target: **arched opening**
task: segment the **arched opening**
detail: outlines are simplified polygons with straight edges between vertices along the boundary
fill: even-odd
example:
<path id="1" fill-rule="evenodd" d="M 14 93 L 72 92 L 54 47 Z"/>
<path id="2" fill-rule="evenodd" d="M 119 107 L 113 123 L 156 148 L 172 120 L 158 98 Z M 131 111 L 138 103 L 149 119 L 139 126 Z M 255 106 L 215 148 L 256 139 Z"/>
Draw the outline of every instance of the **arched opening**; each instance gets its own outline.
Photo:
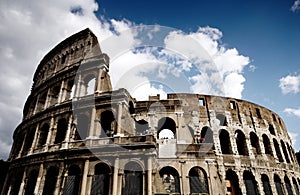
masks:
<path id="1" fill-rule="evenodd" d="M 129 104 L 129 112 L 130 114 L 134 114 L 135 112 L 134 106 L 132 101 L 130 101 Z"/>
<path id="2" fill-rule="evenodd" d="M 272 149 L 271 146 L 270 141 L 267 135 L 263 134 L 262 139 L 263 137 L 263 141 L 265 152 L 265 154 L 273 155 Z"/>
<path id="3" fill-rule="evenodd" d="M 59 119 L 57 123 L 57 128 L 55 140 L 54 144 L 62 143 L 64 141 L 66 133 L 68 127 L 66 119 L 62 118 L 63 119 Z"/>
<path id="4" fill-rule="evenodd" d="M 19 132 L 21 133 L 17 136 L 16 137 L 14 140 L 13 145 L 14 143 L 14 153 L 16 157 L 20 152 L 22 148 L 22 145 L 25 140 L 25 136 L 24 132 Z"/>
<path id="5" fill-rule="evenodd" d="M 89 95 L 94 94 L 95 90 L 96 79 L 95 79 L 94 75 L 89 75 L 84 79 L 85 89 L 85 95 Z"/>
<path id="6" fill-rule="evenodd" d="M 281 142 L 280 140 L 281 145 L 285 158 L 286 162 L 289 163 L 290 163 L 290 161 L 287 151 L 285 144 L 282 139 Z"/>
<path id="7" fill-rule="evenodd" d="M 225 177 L 226 183 L 226 190 L 228 195 L 240 195 L 241 193 L 241 191 L 239 185 L 239 180 L 237 174 L 232 170 L 230 169 L 226 171 L 226 179 Z"/>
<path id="8" fill-rule="evenodd" d="M 172 167 L 166 166 L 168 167 L 163 167 L 159 172 L 160 177 L 161 179 L 160 192 L 163 193 L 180 193 L 180 186 L 179 175 L 177 171 L 177 170 Z"/>
<path id="9" fill-rule="evenodd" d="M 222 114 L 217 114 L 216 117 L 219 121 L 219 125 L 222 126 L 227 126 L 228 123 L 227 122 L 226 116 Z"/>
<path id="10" fill-rule="evenodd" d="M 42 93 L 40 96 L 39 96 L 36 110 L 39 112 L 40 111 L 44 110 L 45 105 L 47 97 L 47 92 Z"/>
<path id="11" fill-rule="evenodd" d="M 136 121 L 135 125 L 136 129 L 136 135 L 145 135 L 147 132 L 149 128 L 149 126 L 148 122 L 143 119 L 142 120 Z"/>
<path id="12" fill-rule="evenodd" d="M 92 181 L 91 195 L 100 195 L 98 194 L 108 195 L 110 190 L 111 182 L 111 177 L 110 179 L 111 173 L 111 169 L 107 164 L 103 163 L 98 163 L 95 167 L 95 172 Z"/>
<path id="13" fill-rule="evenodd" d="M 201 168 L 197 167 L 193 167 L 189 172 L 189 179 L 190 189 L 190 193 L 205 193 L 209 194 L 208 182 L 206 172 Z"/>
<path id="14" fill-rule="evenodd" d="M 38 143 L 38 145 L 36 146 L 41 147 L 46 144 L 48 134 L 49 130 L 49 124 L 47 123 L 45 123 L 40 130 L 39 138 Z"/>
<path id="15" fill-rule="evenodd" d="M 275 135 L 275 130 L 272 124 L 269 124 L 269 132 L 273 135 Z"/>
<path id="16" fill-rule="evenodd" d="M 265 195 L 271 195 L 273 194 L 272 191 L 269 180 L 268 176 L 266 174 L 262 174 L 261 178 L 262 180 L 263 187 Z"/>
<path id="17" fill-rule="evenodd" d="M 75 133 L 74 139 L 77 140 L 82 140 L 86 138 L 87 137 L 88 137 L 89 127 L 90 121 L 89 119 L 86 115 L 82 114 L 81 114 L 76 117 L 77 119 L 77 123 L 76 128 L 77 126 Z"/>
<path id="18" fill-rule="evenodd" d="M 243 175 L 243 179 L 245 184 L 246 190 L 246 194 L 249 195 L 256 195 L 260 194 L 258 192 L 257 183 L 254 176 L 253 175 L 250 171 L 244 171 Z"/>
<path id="19" fill-rule="evenodd" d="M 34 194 L 34 190 L 36 185 L 38 175 L 38 171 L 36 170 L 32 170 L 29 174 L 29 176 L 28 176 L 25 188 L 25 193 L 23 194 L 28 195 L 32 195 Z"/>
<path id="20" fill-rule="evenodd" d="M 66 180 L 64 188 L 64 195 L 68 195 L 72 194 L 73 195 L 77 195 L 79 194 L 80 184 L 81 172 L 80 168 L 76 165 L 73 165 L 69 167 L 68 172 L 68 177 L 67 175 Z"/>
<path id="21" fill-rule="evenodd" d="M 165 118 L 161 118 L 158 122 L 158 128 L 157 135 L 158 139 L 165 139 L 163 138 L 172 139 L 176 139 L 176 124 L 174 120 L 168 117 L 163 117 Z"/>
<path id="22" fill-rule="evenodd" d="M 286 189 L 288 193 L 288 195 L 293 195 L 292 188 L 289 178 L 286 176 L 284 178 Z"/>
<path id="23" fill-rule="evenodd" d="M 212 130 L 208 127 L 203 127 L 201 131 L 200 138 L 200 143 L 208 143 L 213 144 L 214 142 L 213 138 L 213 134 Z"/>
<path id="24" fill-rule="evenodd" d="M 284 195 L 281 181 L 280 177 L 276 174 L 274 174 L 274 181 L 276 189 L 278 195 Z"/>
<path id="25" fill-rule="evenodd" d="M 101 132 L 101 137 L 111 137 L 115 134 L 116 124 L 116 120 L 115 120 L 113 112 L 109 110 L 107 110 L 101 113 L 101 115 L 100 120 L 103 132 L 102 134 Z"/>
<path id="26" fill-rule="evenodd" d="M 18 195 L 20 188 L 20 187 L 22 180 L 24 172 L 24 169 L 22 168 L 18 170 L 15 171 L 17 172 L 13 172 L 13 175 L 11 179 L 11 194 L 14 195 Z"/>
<path id="27" fill-rule="evenodd" d="M 223 129 L 221 129 L 220 132 L 219 137 L 221 148 L 222 154 L 232 154 L 232 150 L 230 138 L 228 131 L 227 131 Z"/>
<path id="28" fill-rule="evenodd" d="M 32 146 L 32 142 L 33 144 L 36 128 L 37 127 L 33 127 L 27 132 L 26 136 L 25 141 L 23 148 L 22 154 L 27 154 L 27 153 L 30 149 Z"/>
<path id="29" fill-rule="evenodd" d="M 296 179 L 293 177 L 292 179 L 294 188 L 296 193 L 296 195 L 300 195 L 299 189 Z"/>
<path id="30" fill-rule="evenodd" d="M 67 84 L 67 88 L 66 89 L 67 93 L 65 101 L 66 100 L 74 99 L 73 98 L 75 95 L 75 87 L 74 80 L 69 80 Z"/>
<path id="31" fill-rule="evenodd" d="M 124 176 L 122 188 L 122 195 L 126 195 L 143 194 L 143 170 L 141 166 L 138 163 L 134 162 L 130 162 L 126 164 L 124 168 Z"/>
<path id="32" fill-rule="evenodd" d="M 53 166 L 51 166 L 47 171 L 46 175 L 45 182 L 43 190 L 43 195 L 53 195 L 54 193 L 56 188 L 56 184 L 59 171 L 57 167 Z"/>
<path id="33" fill-rule="evenodd" d="M 250 139 L 253 152 L 256 156 L 256 154 L 261 154 L 261 148 L 260 150 L 259 140 L 257 136 L 254 132 L 251 132 L 250 135 Z"/>
<path id="34" fill-rule="evenodd" d="M 292 153 L 292 150 L 291 146 L 287 143 L 286 144 L 288 153 L 289 151 L 290 158 L 292 162 L 296 162 L 295 161 L 294 157 Z"/>
<path id="35" fill-rule="evenodd" d="M 274 145 L 276 153 L 276 154 L 280 162 L 283 162 L 283 158 L 281 153 L 279 145 L 276 139 L 274 137 L 273 140 Z"/>
<path id="36" fill-rule="evenodd" d="M 236 132 L 235 130 L 235 135 L 236 143 L 239 155 L 248 155 L 248 150 L 246 142 L 245 136 L 243 132 L 239 130 L 237 130 Z"/>
<path id="37" fill-rule="evenodd" d="M 51 88 L 49 96 L 50 96 L 50 106 L 54 105 L 58 103 L 58 100 L 60 91 L 60 87 L 61 86 L 57 85 L 55 86 L 52 88 Z"/>

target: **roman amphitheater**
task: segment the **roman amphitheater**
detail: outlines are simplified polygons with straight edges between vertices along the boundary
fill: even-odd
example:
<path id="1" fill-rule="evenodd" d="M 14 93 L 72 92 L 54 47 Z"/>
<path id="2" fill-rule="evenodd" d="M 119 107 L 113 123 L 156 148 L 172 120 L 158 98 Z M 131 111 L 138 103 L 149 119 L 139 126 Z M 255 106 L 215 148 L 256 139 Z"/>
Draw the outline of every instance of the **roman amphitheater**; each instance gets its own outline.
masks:
<path id="1" fill-rule="evenodd" d="M 237 99 L 199 94 L 168 94 L 167 99 L 162 100 L 159 95 L 149 97 L 149 101 L 136 101 L 126 89 L 112 90 L 109 73 L 109 57 L 101 51 L 97 38 L 88 28 L 62 41 L 41 60 L 34 75 L 32 89 L 24 107 L 22 123 L 16 128 L 13 138 L 14 141 L 8 161 L 11 165 L 1 194 L 26 195 L 78 194 L 105 195 L 164 195 L 168 194 L 203 195 L 207 194 L 216 195 L 256 195 L 260 194 L 299 195 L 300 179 L 300 171 L 290 139 L 283 121 L 277 114 L 268 109 L 253 103 Z"/>

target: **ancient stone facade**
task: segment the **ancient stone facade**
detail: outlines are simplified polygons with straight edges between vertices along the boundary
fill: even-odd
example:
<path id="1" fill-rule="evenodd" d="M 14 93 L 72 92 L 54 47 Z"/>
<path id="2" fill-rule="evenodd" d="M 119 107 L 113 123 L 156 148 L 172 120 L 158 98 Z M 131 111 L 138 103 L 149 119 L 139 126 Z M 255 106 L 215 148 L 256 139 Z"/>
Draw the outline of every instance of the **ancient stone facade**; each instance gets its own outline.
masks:
<path id="1" fill-rule="evenodd" d="M 236 99 L 198 94 L 169 94 L 167 100 L 160 100 L 159 96 L 149 97 L 149 101 L 136 101 L 124 88 L 112 91 L 109 74 L 109 57 L 101 51 L 96 37 L 90 30 L 86 29 L 68 38 L 59 44 L 44 57 L 36 71 L 31 93 L 24 107 L 23 120 L 14 133 L 14 141 L 9 160 L 10 168 L 1 194 L 44 194 L 93 194 L 117 195 L 208 194 L 214 195 L 235 194 L 274 194 L 299 195 L 300 179 L 300 171 L 290 139 L 283 121 L 278 115 L 270 110 L 250 102 Z"/>

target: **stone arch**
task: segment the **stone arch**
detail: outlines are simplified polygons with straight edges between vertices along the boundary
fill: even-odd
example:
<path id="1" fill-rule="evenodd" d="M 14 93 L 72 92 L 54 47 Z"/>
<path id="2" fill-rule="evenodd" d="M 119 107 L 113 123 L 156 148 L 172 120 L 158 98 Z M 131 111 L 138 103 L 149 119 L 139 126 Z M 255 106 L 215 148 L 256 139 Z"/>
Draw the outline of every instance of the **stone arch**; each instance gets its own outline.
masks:
<path id="1" fill-rule="evenodd" d="M 286 189 L 288 193 L 287 195 L 293 195 L 292 187 L 290 181 L 290 179 L 286 176 L 288 175 L 285 175 L 284 180 L 286 188 Z"/>
<path id="2" fill-rule="evenodd" d="M 265 154 L 273 155 L 273 154 L 269 138 L 267 138 L 269 137 L 265 134 L 262 135 L 264 148 L 265 150 Z"/>
<path id="3" fill-rule="evenodd" d="M 71 165 L 68 169 L 68 176 L 66 178 L 64 189 L 64 193 L 62 194 L 66 195 L 70 194 L 75 195 L 77 194 L 78 195 L 80 191 L 81 175 L 81 170 L 79 166 L 77 165 Z"/>
<path id="4" fill-rule="evenodd" d="M 283 158 L 281 153 L 279 145 L 276 139 L 274 138 L 273 137 L 273 142 L 276 153 L 277 156 L 280 162 L 283 162 Z"/>
<path id="5" fill-rule="evenodd" d="M 94 171 L 94 175 L 92 179 L 91 195 L 103 194 L 104 195 L 109 194 L 111 184 L 112 180 L 111 179 L 112 171 L 110 166 L 102 162 L 101 162 L 97 164 L 96 163 Z"/>
<path id="6" fill-rule="evenodd" d="M 103 130 L 101 134 L 101 137 L 112 137 L 116 132 L 116 121 L 113 112 L 110 110 L 106 110 L 101 113 L 100 120 L 101 125 Z"/>
<path id="7" fill-rule="evenodd" d="M 199 167 L 194 167 L 190 169 L 189 173 L 189 177 L 190 193 L 209 193 L 208 181 L 206 171 Z"/>
<path id="8" fill-rule="evenodd" d="M 222 114 L 217 114 L 216 117 L 219 121 L 219 125 L 222 126 L 227 126 L 228 123 L 227 122 L 226 116 Z"/>
<path id="9" fill-rule="evenodd" d="M 167 166 L 160 169 L 159 174 L 161 179 L 164 192 L 165 193 L 180 193 L 180 184 L 178 171 L 174 168 L 169 166 Z"/>
<path id="10" fill-rule="evenodd" d="M 261 154 L 261 151 L 258 137 L 257 137 L 256 133 L 252 132 L 250 134 L 250 140 L 252 148 L 254 154 Z"/>
<path id="11" fill-rule="evenodd" d="M 213 131 L 208 127 L 206 126 L 201 129 L 200 139 L 200 143 L 208 143 L 212 144 L 214 143 L 213 136 Z"/>
<path id="12" fill-rule="evenodd" d="M 50 127 L 49 123 L 44 123 L 39 131 L 39 137 L 37 146 L 40 147 L 41 147 L 46 144 L 47 139 L 48 135 L 48 134 Z"/>
<path id="13" fill-rule="evenodd" d="M 58 103 L 60 91 L 60 86 L 61 88 L 60 84 L 58 84 L 54 86 L 50 89 L 49 97 L 50 99 L 50 103 L 49 107 L 50 106 L 54 105 Z"/>
<path id="14" fill-rule="evenodd" d="M 299 188 L 296 180 L 293 176 L 292 180 L 293 184 L 296 194 L 296 195 L 300 195 Z"/>
<path id="15" fill-rule="evenodd" d="M 66 99 L 64 100 L 68 100 L 73 99 L 73 98 L 75 95 L 75 87 L 76 87 L 74 83 L 74 79 L 69 79 L 71 80 L 68 80 L 66 87 L 67 94 L 66 95 Z"/>
<path id="16" fill-rule="evenodd" d="M 90 119 L 87 115 L 83 114 L 80 114 L 76 116 L 76 120 L 77 122 L 76 126 L 76 130 L 74 138 L 76 140 L 82 140 L 88 137 L 88 135 L 90 124 Z"/>
<path id="17" fill-rule="evenodd" d="M 32 147 L 32 143 L 33 143 L 36 131 L 36 127 L 34 126 L 28 130 L 25 137 L 25 142 L 23 148 L 22 154 L 27 154 L 27 153 L 30 149 Z"/>
<path id="18" fill-rule="evenodd" d="M 268 128 L 270 133 L 273 135 L 275 135 L 275 130 L 272 124 L 269 124 L 269 128 Z"/>
<path id="19" fill-rule="evenodd" d="M 59 168 L 55 166 L 51 166 L 47 171 L 44 185 L 43 190 L 43 195 L 53 195 L 55 191 L 56 187 L 57 180 L 59 172 Z"/>
<path id="20" fill-rule="evenodd" d="M 227 194 L 237 195 L 241 194 L 241 190 L 240 189 L 238 176 L 232 169 L 228 169 L 226 172 L 226 178 L 225 176 L 226 184 L 226 191 L 229 193 Z"/>
<path id="21" fill-rule="evenodd" d="M 261 177 L 262 182 L 263 186 L 263 188 L 265 195 L 271 195 L 273 194 L 272 191 L 270 184 L 269 178 L 266 174 L 262 174 Z"/>
<path id="22" fill-rule="evenodd" d="M 22 180 L 24 173 L 24 168 L 21 168 L 17 169 L 14 173 L 13 171 L 11 175 L 13 175 L 11 179 L 11 184 L 10 182 L 11 188 L 11 194 L 13 195 L 17 195 L 19 192 L 22 181 Z"/>
<path id="23" fill-rule="evenodd" d="M 221 129 L 219 134 L 220 146 L 221 144 L 221 150 L 222 154 L 233 154 L 232 149 L 230 138 L 230 136 L 227 130 Z"/>
<path id="24" fill-rule="evenodd" d="M 95 90 L 96 82 L 96 78 L 94 74 L 90 74 L 86 76 L 85 76 L 83 80 L 84 82 L 83 87 L 84 85 L 84 95 L 89 95 L 94 94 Z"/>
<path id="25" fill-rule="evenodd" d="M 278 195 L 284 195 L 282 183 L 280 177 L 276 174 L 274 174 L 274 181 L 276 189 Z"/>
<path id="26" fill-rule="evenodd" d="M 161 139 L 160 134 L 163 130 L 165 133 L 167 129 L 168 130 L 173 133 L 173 138 L 176 139 L 176 124 L 174 120 L 168 117 L 165 117 L 161 118 L 158 122 L 158 127 L 157 136 L 160 140 Z"/>
<path id="27" fill-rule="evenodd" d="M 122 188 L 122 195 L 142 194 L 143 194 L 143 168 L 137 162 L 131 161 L 126 164 L 124 168 L 124 172 Z"/>
<path id="28" fill-rule="evenodd" d="M 134 114 L 135 112 L 135 110 L 134 105 L 132 101 L 129 101 L 129 109 L 128 107 L 129 111 L 130 114 Z"/>
<path id="29" fill-rule="evenodd" d="M 243 132 L 241 130 L 237 130 L 236 129 L 235 134 L 236 143 L 239 155 L 249 155 L 248 150 L 248 149 L 245 136 Z"/>
<path id="30" fill-rule="evenodd" d="M 38 97 L 37 104 L 37 109 L 36 107 L 37 112 L 44 110 L 45 104 L 46 104 L 47 96 L 47 90 L 46 92 L 42 92 L 40 96 Z"/>
<path id="31" fill-rule="evenodd" d="M 34 169 L 32 170 L 31 170 L 27 178 L 27 180 L 25 188 L 25 193 L 23 194 L 27 195 L 31 195 L 34 194 L 34 190 L 36 185 L 38 175 L 38 171 Z"/>
<path id="32" fill-rule="evenodd" d="M 145 135 L 149 128 L 149 124 L 146 120 L 142 119 L 143 120 L 136 121 L 135 124 L 136 131 L 136 135 Z"/>
<path id="33" fill-rule="evenodd" d="M 243 179 L 245 184 L 246 190 L 246 194 L 249 195 L 257 195 L 259 194 L 257 185 L 257 181 L 255 179 L 254 175 L 249 171 L 245 170 L 243 174 Z"/>
<path id="34" fill-rule="evenodd" d="M 285 144 L 282 139 L 280 142 L 282 150 L 283 151 L 286 162 L 289 163 L 291 162 L 289 157 L 288 154 Z"/>
<path id="35" fill-rule="evenodd" d="M 67 120 L 64 118 L 60 118 L 57 122 L 57 126 L 55 139 L 54 144 L 58 144 L 63 142 L 65 138 L 67 129 L 68 127 Z"/>

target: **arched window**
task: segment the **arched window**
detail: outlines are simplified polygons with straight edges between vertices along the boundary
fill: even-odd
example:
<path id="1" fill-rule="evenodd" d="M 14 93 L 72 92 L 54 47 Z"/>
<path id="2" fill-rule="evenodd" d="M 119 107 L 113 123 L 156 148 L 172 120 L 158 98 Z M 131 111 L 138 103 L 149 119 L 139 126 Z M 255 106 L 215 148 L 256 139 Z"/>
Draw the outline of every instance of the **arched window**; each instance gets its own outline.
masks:
<path id="1" fill-rule="evenodd" d="M 60 87 L 61 86 L 57 85 L 55 86 L 52 88 L 51 88 L 50 92 L 49 96 L 50 94 L 50 106 L 54 105 L 58 103 L 58 100 L 60 91 Z"/>
<path id="2" fill-rule="evenodd" d="M 172 139 L 176 139 L 176 124 L 173 119 L 172 119 L 168 117 L 163 117 L 165 118 L 161 118 L 158 122 L 158 128 L 157 135 L 158 139 L 165 139 L 163 138 Z"/>
<path id="3" fill-rule="evenodd" d="M 219 139 L 220 141 L 222 154 L 232 154 L 232 149 L 230 139 L 229 133 L 226 130 L 222 129 L 220 130 Z"/>
<path id="4" fill-rule="evenodd" d="M 201 135 L 200 139 L 201 143 L 208 143 L 213 144 L 214 142 L 213 138 L 213 134 L 212 130 L 208 127 L 203 127 L 201 131 Z"/>
<path id="5" fill-rule="evenodd" d="M 207 176 L 205 172 L 202 168 L 197 167 L 193 167 L 189 172 L 189 179 L 190 189 L 190 193 L 209 193 L 208 187 L 208 183 Z"/>
<path id="6" fill-rule="evenodd" d="M 253 175 L 250 171 L 244 171 L 243 176 L 244 181 L 246 188 L 247 195 L 256 195 L 260 194 L 258 192 L 257 183 L 254 176 Z"/>
<path id="7" fill-rule="evenodd" d="M 36 146 L 41 147 L 46 144 L 48 134 L 49 130 L 49 124 L 47 123 L 45 123 L 40 130 L 39 138 L 38 141 L 38 145 Z"/>
<path id="8" fill-rule="evenodd" d="M 88 138 L 89 126 L 90 122 L 89 118 L 85 115 L 83 114 L 81 114 L 76 117 L 77 119 L 77 126 L 74 139 L 77 140 L 82 140 L 86 138 L 87 136 Z"/>
<path id="9" fill-rule="evenodd" d="M 37 108 L 36 107 L 37 112 L 44 110 L 45 105 L 47 97 L 47 92 L 45 92 L 41 94 L 38 99 Z"/>
<path id="10" fill-rule="evenodd" d="M 70 195 L 70 194 L 74 195 L 78 195 L 79 193 L 81 176 L 81 172 L 80 168 L 76 165 L 72 165 L 68 170 L 68 177 L 67 175 L 65 184 L 64 188 L 64 192 L 63 195 Z"/>
<path id="11" fill-rule="evenodd" d="M 292 162 L 296 162 L 295 161 L 294 157 L 292 153 L 292 150 L 291 146 L 287 143 L 286 144 L 288 153 L 289 151 L 290 158 Z"/>
<path id="12" fill-rule="evenodd" d="M 129 112 L 130 114 L 134 114 L 135 112 L 134 106 L 132 101 L 130 101 L 129 104 Z"/>
<path id="13" fill-rule="evenodd" d="M 111 184 L 111 177 L 110 179 L 111 173 L 111 168 L 106 164 L 102 163 L 98 163 L 95 167 L 95 172 L 92 180 L 92 184 L 91 195 L 97 195 L 99 194 L 108 195 L 109 193 L 110 188 Z"/>
<path id="14" fill-rule="evenodd" d="M 94 94 L 95 90 L 96 79 L 95 79 L 94 75 L 89 75 L 84 79 L 85 87 L 85 95 L 89 95 Z"/>
<path id="15" fill-rule="evenodd" d="M 161 193 L 180 193 L 180 186 L 179 175 L 177 171 L 177 170 L 172 167 L 166 166 L 168 167 L 163 167 L 159 172 L 159 174 L 161 178 L 163 188 L 161 189 Z"/>
<path id="16" fill-rule="evenodd" d="M 228 123 L 227 122 L 226 116 L 222 114 L 217 114 L 216 118 L 219 120 L 219 125 L 222 126 L 227 126 Z"/>
<path id="17" fill-rule="evenodd" d="M 34 194 L 34 190 L 36 185 L 38 175 L 38 171 L 36 170 L 32 170 L 29 174 L 28 178 L 27 179 L 25 190 L 25 195 L 30 195 Z"/>
<path id="18" fill-rule="evenodd" d="M 276 154 L 280 162 L 283 162 L 283 158 L 281 153 L 279 145 L 276 139 L 274 137 L 273 140 L 274 145 L 276 153 Z"/>
<path id="19" fill-rule="evenodd" d="M 109 110 L 107 110 L 101 113 L 101 115 L 100 120 L 102 128 L 101 138 L 102 137 L 110 137 L 114 135 L 116 130 L 116 121 L 113 112 Z"/>
<path id="20" fill-rule="evenodd" d="M 43 190 L 43 195 L 53 195 L 55 191 L 56 187 L 56 185 L 58 174 L 59 172 L 57 167 L 51 166 L 47 171 L 46 175 L 45 182 Z"/>
<path id="21" fill-rule="evenodd" d="M 57 123 L 57 130 L 55 140 L 54 144 L 55 142 L 55 144 L 62 143 L 64 141 L 66 133 L 68 127 L 66 119 L 62 118 L 63 119 L 59 119 Z"/>
<path id="22" fill-rule="evenodd" d="M 288 193 L 288 195 L 293 195 L 292 188 L 289 178 L 286 176 L 284 178 L 286 189 Z"/>
<path id="23" fill-rule="evenodd" d="M 143 171 L 142 167 L 138 164 L 134 162 L 130 162 L 125 165 L 124 172 L 122 190 L 122 195 L 126 195 L 143 194 Z"/>
<path id="24" fill-rule="evenodd" d="M 11 179 L 11 194 L 14 195 L 18 195 L 21 183 L 22 183 L 23 173 L 24 175 L 24 170 L 22 167 L 21 169 L 17 169 L 16 172 L 15 171 L 13 175 L 14 175 Z"/>
<path id="25" fill-rule="evenodd" d="M 266 174 L 262 174 L 261 178 L 262 180 L 263 187 L 265 195 L 271 195 L 273 194 L 272 191 L 269 180 L 268 176 Z"/>
<path id="26" fill-rule="evenodd" d="M 248 150 L 246 142 L 245 136 L 243 132 L 239 130 L 235 131 L 235 133 L 236 143 L 239 155 L 248 155 Z"/>
<path id="27" fill-rule="evenodd" d="M 25 141 L 23 148 L 22 154 L 27 154 L 27 153 L 32 146 L 32 142 L 33 144 L 36 128 L 37 127 L 33 127 L 27 132 L 26 136 Z"/>
<path id="28" fill-rule="evenodd" d="M 284 195 L 281 181 L 280 177 L 276 174 L 274 176 L 274 181 L 276 188 L 277 194 L 280 195 Z"/>
<path id="29" fill-rule="evenodd" d="M 272 124 L 269 124 L 269 132 L 273 135 L 275 135 L 275 130 Z"/>
<path id="30" fill-rule="evenodd" d="M 299 189 L 296 179 L 293 177 L 292 179 L 294 188 L 296 193 L 296 195 L 300 195 Z"/>
<path id="31" fill-rule="evenodd" d="M 274 155 L 273 154 L 271 146 L 270 141 L 267 135 L 263 134 L 262 139 L 263 137 L 263 142 L 265 151 L 265 155 L 266 154 Z"/>
<path id="32" fill-rule="evenodd" d="M 226 183 L 226 187 L 228 194 L 237 195 L 241 194 L 241 191 L 239 185 L 239 180 L 237 174 L 232 170 L 230 169 L 226 171 L 226 179 L 225 177 Z"/>
<path id="33" fill-rule="evenodd" d="M 290 161 L 287 151 L 285 144 L 282 139 L 281 142 L 280 140 L 281 145 L 285 158 L 286 162 L 289 163 L 290 163 Z"/>
<path id="34" fill-rule="evenodd" d="M 261 148 L 260 150 L 259 140 L 257 136 L 254 132 L 251 132 L 250 134 L 250 138 L 251 144 L 253 151 L 254 154 L 261 154 Z"/>
<path id="35" fill-rule="evenodd" d="M 148 129 L 149 129 L 149 125 L 148 122 L 142 119 L 143 120 L 136 121 L 135 125 L 136 129 L 136 135 L 145 135 Z"/>
<path id="36" fill-rule="evenodd" d="M 65 101 L 66 100 L 73 99 L 73 98 L 75 94 L 75 87 L 74 80 L 69 80 L 67 84 L 67 90 L 66 88 L 67 93 Z"/>

